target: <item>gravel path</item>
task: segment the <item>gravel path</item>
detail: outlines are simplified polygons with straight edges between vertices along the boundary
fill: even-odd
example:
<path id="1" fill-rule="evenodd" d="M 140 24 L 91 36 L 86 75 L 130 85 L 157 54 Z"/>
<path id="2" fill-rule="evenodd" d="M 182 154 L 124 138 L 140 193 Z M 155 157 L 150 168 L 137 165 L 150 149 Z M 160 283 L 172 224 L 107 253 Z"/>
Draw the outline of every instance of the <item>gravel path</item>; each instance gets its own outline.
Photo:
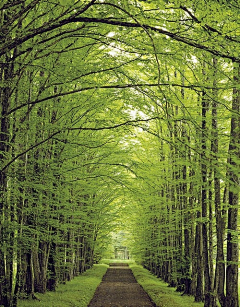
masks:
<path id="1" fill-rule="evenodd" d="M 148 295 L 143 289 L 137 282 L 130 268 L 125 264 L 115 263 L 117 264 L 111 264 L 103 278 L 103 279 L 96 291 L 93 298 L 88 306 L 89 307 L 151 307 L 155 307 L 154 303 L 152 303 Z"/>

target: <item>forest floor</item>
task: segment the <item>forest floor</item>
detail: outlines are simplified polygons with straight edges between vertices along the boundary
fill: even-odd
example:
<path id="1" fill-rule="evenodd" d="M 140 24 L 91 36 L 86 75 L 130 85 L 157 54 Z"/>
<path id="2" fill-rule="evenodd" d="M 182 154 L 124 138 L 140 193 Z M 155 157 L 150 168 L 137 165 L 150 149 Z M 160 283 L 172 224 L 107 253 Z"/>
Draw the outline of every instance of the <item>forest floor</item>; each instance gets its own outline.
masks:
<path id="1" fill-rule="evenodd" d="M 126 263 L 111 263 L 109 268 L 104 276 L 102 281 L 98 287 L 93 298 L 88 306 L 89 307 L 150 307 L 154 307 L 156 306 L 151 300 L 148 295 L 138 283 L 133 275 L 132 271 Z"/>

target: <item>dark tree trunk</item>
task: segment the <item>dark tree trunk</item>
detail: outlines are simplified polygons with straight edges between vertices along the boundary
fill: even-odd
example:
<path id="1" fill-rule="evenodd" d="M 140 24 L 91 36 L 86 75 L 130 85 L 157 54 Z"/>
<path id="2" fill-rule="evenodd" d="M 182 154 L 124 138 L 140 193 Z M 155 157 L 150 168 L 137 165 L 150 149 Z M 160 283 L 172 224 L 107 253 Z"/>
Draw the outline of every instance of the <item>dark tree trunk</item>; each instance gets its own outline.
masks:
<path id="1" fill-rule="evenodd" d="M 39 247 L 33 253 L 33 257 L 34 277 L 34 288 L 35 292 L 44 293 L 46 292 L 47 288 L 47 268 L 49 256 L 49 252 L 50 244 L 49 244 L 45 242 L 39 242 Z"/>
<path id="2" fill-rule="evenodd" d="M 49 257 L 48 262 L 48 271 L 49 277 L 47 281 L 47 290 L 51 291 L 55 291 L 56 290 L 57 282 L 56 262 L 56 251 L 57 253 L 56 247 L 57 247 L 55 243 L 52 243 L 51 245 Z"/>
<path id="3" fill-rule="evenodd" d="M 207 121 L 208 101 L 207 94 L 204 90 L 202 93 L 202 98 L 201 115 L 202 119 L 201 132 L 201 167 L 202 179 L 201 198 L 202 220 L 202 228 L 203 250 L 203 255 L 204 277 L 204 292 L 205 300 L 204 307 L 209 307 L 208 302 L 209 304 L 211 293 L 211 281 L 210 277 L 209 254 L 209 245 L 208 222 L 208 197 L 207 193 L 208 187 L 208 159 L 206 154 L 207 148 L 207 139 L 208 135 L 207 130 L 208 129 L 207 125 Z M 203 76 L 206 80 L 206 72 L 205 70 L 206 66 L 205 61 L 203 64 Z"/>
<path id="4" fill-rule="evenodd" d="M 33 271 L 32 254 L 31 252 L 26 252 L 22 260 L 22 266 L 21 270 L 22 278 L 22 287 L 20 290 L 24 296 L 31 297 L 33 296 L 34 290 L 34 275 Z"/>
<path id="5" fill-rule="evenodd" d="M 7 170 L 0 171 L 0 240 L 1 246 L 5 245 L 7 247 L 7 251 L 3 251 L 0 247 L 0 305 L 7 307 L 11 307 L 13 302 L 11 292 L 12 294 L 12 261 L 13 253 L 11 245 L 12 231 L 6 227 L 8 227 L 5 222 L 9 216 L 11 219 L 11 213 L 7 198 L 7 183 L 8 177 Z M 10 150 L 9 142 L 10 140 L 10 125 L 9 118 L 7 115 L 10 108 L 10 104 L 11 90 L 10 86 L 0 87 L 0 107 L 1 119 L 0 123 L 1 127 L 0 136 L 0 164 L 3 168 L 9 158 Z M 11 84 L 13 77 L 13 64 L 10 56 L 6 55 L 1 57 L 0 78 L 0 82 L 4 84 Z M 0 13 L 0 23 L 4 24 L 8 22 L 8 16 L 4 13 Z"/>
<path id="6" fill-rule="evenodd" d="M 226 280 L 226 307 L 239 307 L 238 292 L 238 263 L 239 259 L 238 236 L 238 217 L 239 195 L 239 164 L 235 161 L 239 161 L 240 157 L 240 114 L 239 116 L 240 108 L 240 93 L 239 89 L 234 88 L 233 93 L 232 109 L 231 128 L 229 151 L 229 198 L 228 221 L 227 230 L 228 228 L 227 241 L 227 257 Z M 234 63 L 234 81 L 239 84 L 240 78 L 240 69 L 239 64 Z"/>
<path id="7" fill-rule="evenodd" d="M 190 295 L 191 293 L 191 281 L 192 283 L 191 276 L 190 268 L 191 266 L 191 244 L 190 240 L 191 232 L 191 213 L 190 215 L 191 205 L 192 205 L 190 199 L 188 202 L 187 191 L 187 168 L 188 167 L 184 166 L 182 171 L 183 181 L 182 187 L 183 199 L 183 210 L 185 210 L 184 219 L 184 266 L 183 270 L 184 288 L 184 295 Z M 188 140 L 186 130 L 184 126 L 183 129 L 183 137 L 185 142 L 189 141 Z M 186 156 L 184 157 L 186 161 L 187 159 L 187 148 L 185 148 Z"/>
<path id="8" fill-rule="evenodd" d="M 224 251 L 223 247 L 224 245 L 225 223 L 225 214 L 224 209 L 221 208 L 221 194 L 220 177 L 218 169 L 218 116 L 217 93 L 214 89 L 213 96 L 214 98 L 212 102 L 212 135 L 211 148 L 213 159 L 214 195 L 215 195 L 214 202 L 215 206 L 216 226 L 217 243 L 215 276 L 214 281 L 214 293 L 216 293 L 219 301 L 222 307 L 226 306 L 225 305 L 225 264 Z M 213 61 L 213 65 L 216 73 L 217 69 L 217 61 L 214 57 Z M 214 80 L 214 87 L 216 84 L 216 80 Z M 223 203 L 226 203 L 225 199 L 223 199 Z"/>
<path id="9" fill-rule="evenodd" d="M 196 285 L 195 302 L 200 302 L 204 301 L 203 282 L 203 265 L 202 246 L 202 226 L 200 222 L 198 221 L 196 226 L 195 245 L 195 252 L 194 256 L 196 260 L 196 267 L 197 271 L 196 275 Z M 197 214 L 197 218 L 199 219 L 201 215 L 201 214 L 199 211 Z"/>

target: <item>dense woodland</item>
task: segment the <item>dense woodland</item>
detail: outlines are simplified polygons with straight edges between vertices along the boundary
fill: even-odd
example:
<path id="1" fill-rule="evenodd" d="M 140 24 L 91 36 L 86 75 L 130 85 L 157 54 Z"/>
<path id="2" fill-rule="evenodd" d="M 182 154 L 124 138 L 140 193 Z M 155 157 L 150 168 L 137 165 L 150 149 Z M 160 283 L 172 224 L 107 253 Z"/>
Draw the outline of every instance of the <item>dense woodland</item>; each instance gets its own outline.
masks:
<path id="1" fill-rule="evenodd" d="M 192 294 L 196 301 L 204 301 L 205 306 L 238 307 L 238 222 L 240 151 L 240 18 L 240 2 L 236 0 L 51 0 L 0 0 L 0 100 L 1 104 L 0 161 L 0 306 L 16 307 L 18 298 L 37 297 L 38 292 L 54 291 L 58 284 L 71 279 L 96 263 L 109 248 L 113 232 L 125 231 L 129 247 L 134 258 L 155 274 L 185 294 Z"/>

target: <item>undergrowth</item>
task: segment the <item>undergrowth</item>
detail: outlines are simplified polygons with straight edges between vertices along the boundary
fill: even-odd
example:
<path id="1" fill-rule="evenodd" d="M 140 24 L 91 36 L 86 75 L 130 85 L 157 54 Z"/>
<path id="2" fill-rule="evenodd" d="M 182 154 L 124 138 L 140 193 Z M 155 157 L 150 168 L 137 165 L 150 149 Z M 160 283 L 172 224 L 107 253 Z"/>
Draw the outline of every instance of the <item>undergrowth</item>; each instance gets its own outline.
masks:
<path id="1" fill-rule="evenodd" d="M 36 295 L 41 301 L 31 299 L 21 300 L 18 301 L 18 306 L 21 307 L 71 307 L 87 307 L 89 303 L 92 298 L 97 287 L 100 283 L 104 274 L 105 274 L 108 267 L 106 264 L 97 264 L 79 276 L 76 277 L 72 280 L 63 285 L 61 283 L 55 292 L 49 292 L 42 294 L 37 293 Z"/>
<path id="2" fill-rule="evenodd" d="M 135 277 L 138 282 L 148 294 L 158 307 L 202 307 L 205 305 L 202 303 L 195 303 L 193 296 L 181 296 L 181 293 L 177 292 L 175 288 L 168 287 L 168 284 L 164 282 L 155 276 L 151 274 L 148 270 L 139 265 L 134 264 L 130 264 L 130 268 L 131 268 Z"/>

